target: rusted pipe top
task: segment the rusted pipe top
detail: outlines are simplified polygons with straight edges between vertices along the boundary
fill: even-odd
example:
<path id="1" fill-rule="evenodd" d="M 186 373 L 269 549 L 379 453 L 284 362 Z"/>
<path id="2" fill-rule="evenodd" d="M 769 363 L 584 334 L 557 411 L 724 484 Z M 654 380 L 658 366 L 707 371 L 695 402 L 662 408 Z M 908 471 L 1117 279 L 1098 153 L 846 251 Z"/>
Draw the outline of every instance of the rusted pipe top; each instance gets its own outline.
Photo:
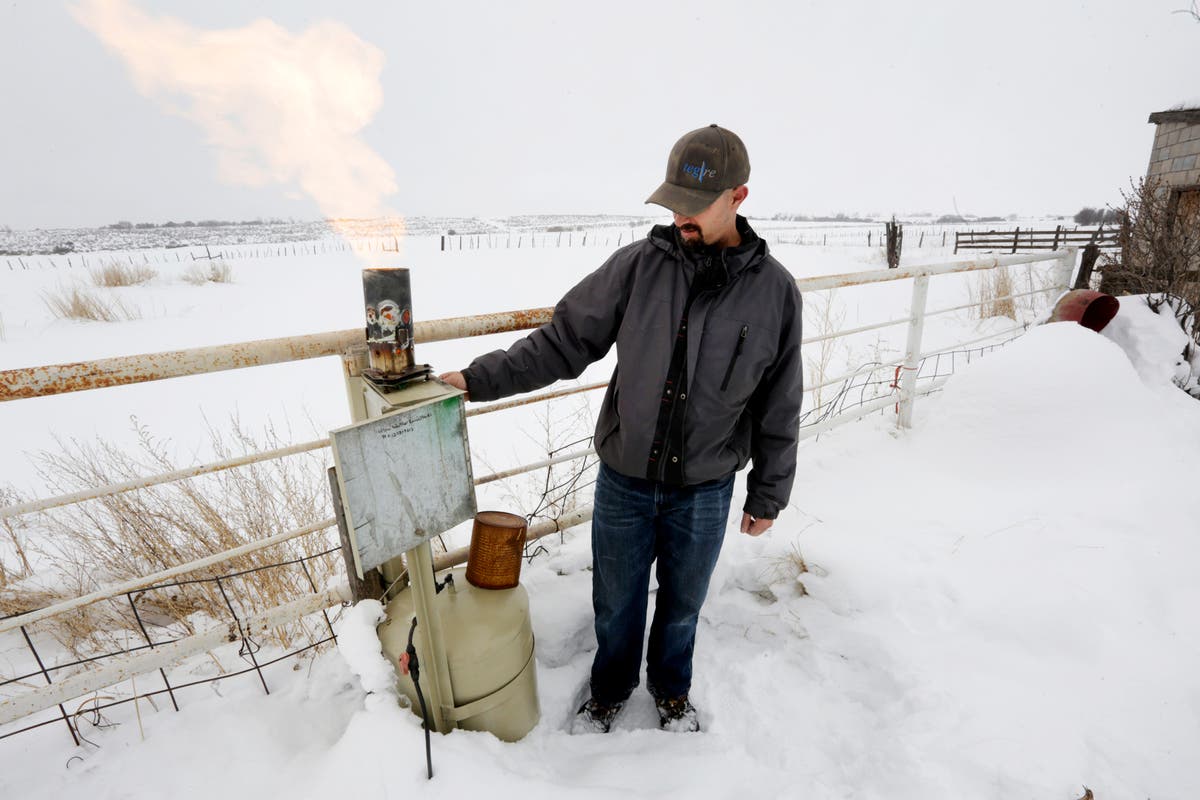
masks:
<path id="1" fill-rule="evenodd" d="M 1069 291 L 1059 299 L 1050 315 L 1049 322 L 1076 322 L 1089 329 L 1098 332 L 1104 329 L 1119 311 L 1119 301 L 1111 295 L 1099 291 L 1082 289 Z"/>

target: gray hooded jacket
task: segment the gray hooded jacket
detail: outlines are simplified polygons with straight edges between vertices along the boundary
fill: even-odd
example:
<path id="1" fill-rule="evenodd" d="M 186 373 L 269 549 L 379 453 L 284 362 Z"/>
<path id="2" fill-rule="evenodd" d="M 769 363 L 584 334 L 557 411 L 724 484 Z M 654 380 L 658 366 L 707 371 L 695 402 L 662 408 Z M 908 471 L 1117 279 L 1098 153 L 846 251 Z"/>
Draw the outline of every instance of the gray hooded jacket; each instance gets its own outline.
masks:
<path id="1" fill-rule="evenodd" d="M 509 348 L 482 355 L 463 371 L 472 400 L 486 401 L 540 388 L 557 380 L 574 378 L 616 344 L 619 359 L 605 396 L 595 432 L 596 451 L 605 464 L 624 475 L 644 478 L 677 332 L 696 269 L 718 271 L 716 286 L 697 293 L 689 313 L 683 467 L 686 485 L 727 477 L 753 460 L 744 510 L 756 518 L 773 519 L 787 503 L 795 474 L 798 422 L 802 393 L 801 298 L 793 277 L 769 254 L 767 246 L 741 217 L 737 218 L 742 245 L 693 257 L 680 246 L 674 226 L 656 226 L 645 239 L 620 249 L 567 293 L 555 308 L 553 319 Z"/>

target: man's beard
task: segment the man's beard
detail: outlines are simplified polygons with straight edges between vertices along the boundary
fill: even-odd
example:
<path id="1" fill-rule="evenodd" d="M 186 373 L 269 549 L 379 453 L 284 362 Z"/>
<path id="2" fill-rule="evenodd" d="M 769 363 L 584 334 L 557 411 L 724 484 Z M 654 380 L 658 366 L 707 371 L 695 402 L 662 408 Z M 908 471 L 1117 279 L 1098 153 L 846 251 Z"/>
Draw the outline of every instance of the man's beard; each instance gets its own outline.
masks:
<path id="1" fill-rule="evenodd" d="M 707 246 L 701 229 L 697 226 L 690 224 L 680 227 L 680 240 L 684 248 L 693 251 L 701 251 Z M 688 239 L 681 234 L 685 231 L 691 231 L 700 234 L 694 238 Z"/>

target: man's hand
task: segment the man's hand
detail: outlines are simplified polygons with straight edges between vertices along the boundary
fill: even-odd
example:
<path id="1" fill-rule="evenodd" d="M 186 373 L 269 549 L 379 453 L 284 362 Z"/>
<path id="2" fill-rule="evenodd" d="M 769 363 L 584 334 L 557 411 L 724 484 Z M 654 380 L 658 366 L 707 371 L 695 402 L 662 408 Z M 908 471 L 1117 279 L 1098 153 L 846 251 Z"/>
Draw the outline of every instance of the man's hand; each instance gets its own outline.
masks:
<path id="1" fill-rule="evenodd" d="M 751 536 L 759 536 L 773 526 L 774 519 L 760 519 L 752 517 L 749 513 L 744 512 L 742 518 L 740 531 Z"/>
<path id="2" fill-rule="evenodd" d="M 467 385 L 464 377 L 461 371 L 445 372 L 438 376 L 440 380 L 462 391 L 467 391 Z"/>

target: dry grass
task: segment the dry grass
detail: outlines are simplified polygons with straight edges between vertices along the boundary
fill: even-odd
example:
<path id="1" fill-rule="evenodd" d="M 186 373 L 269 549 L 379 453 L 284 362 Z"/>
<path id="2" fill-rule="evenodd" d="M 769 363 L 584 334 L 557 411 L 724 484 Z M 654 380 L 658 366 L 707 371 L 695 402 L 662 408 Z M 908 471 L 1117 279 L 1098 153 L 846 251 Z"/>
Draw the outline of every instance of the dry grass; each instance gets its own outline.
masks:
<path id="1" fill-rule="evenodd" d="M 846 310 L 835 303 L 837 291 L 832 290 L 823 292 L 816 292 L 804 298 L 805 331 L 818 336 L 827 336 L 839 332 L 846 319 Z M 806 385 L 813 387 L 813 405 L 817 408 L 821 408 L 824 390 L 821 386 L 829 377 L 829 368 L 843 340 L 832 338 L 825 338 L 815 344 L 817 356 L 804 358 L 806 369 Z M 813 352 L 811 344 L 804 352 Z"/>
<path id="2" fill-rule="evenodd" d="M 785 579 L 793 581 L 800 596 L 809 594 L 800 576 L 810 572 L 810 568 L 797 543 L 793 543 L 785 554 L 776 558 L 772 565 L 772 581 Z"/>
<path id="3" fill-rule="evenodd" d="M 213 261 L 206 264 L 196 263 L 192 265 L 183 273 L 182 278 L 185 282 L 194 285 L 202 285 L 206 283 L 233 283 L 232 270 L 228 263 L 221 261 Z"/>
<path id="4" fill-rule="evenodd" d="M 65 587 L 66 597 L 178 565 L 327 518 L 331 509 L 322 453 L 317 452 L 251 465 L 197 478 L 89 501 L 39 515 L 35 563 L 56 565 L 52 585 Z M 158 637 L 186 635 L 231 618 L 222 587 L 240 618 L 310 593 L 313 587 L 300 565 L 288 565 L 223 579 L 220 586 L 212 580 L 140 592 L 133 597 L 143 622 L 169 628 Z M 38 456 L 38 471 L 53 493 L 64 493 L 178 468 L 167 454 L 167 446 L 139 427 L 140 450 L 131 454 L 107 443 L 63 445 L 61 451 Z M 127 598 L 123 596 L 36 624 L 78 657 L 121 646 L 126 630 L 141 635 Z M 260 568 L 329 550 L 336 544 L 336 531 L 326 531 L 251 554 L 187 578 L 208 578 Z M 210 430 L 218 459 L 283 446 L 273 429 L 256 438 L 245 434 L 235 422 L 227 434 Z M 287 648 L 316 641 L 328 634 L 323 626 L 303 621 L 275 629 L 271 642 Z M 345 572 L 338 552 L 307 562 L 312 581 L 321 589 Z M 39 589 L 15 590 L 0 593 L 0 611 L 34 608 L 47 604 Z"/>
<path id="5" fill-rule="evenodd" d="M 1037 320 L 1044 319 L 1057 299 L 1068 287 L 1062 285 L 1053 269 L 1037 269 L 1031 264 L 1024 267 L 1024 291 L 1030 293 L 1026 298 L 1018 298 L 1018 309 L 1028 320 Z"/>
<path id="6" fill-rule="evenodd" d="M 0 616 L 7 616 L 26 613 L 48 606 L 65 599 L 62 592 L 43 588 L 27 588 L 19 592 L 8 592 L 0 594 Z"/>
<path id="7" fill-rule="evenodd" d="M 137 285 L 151 280 L 157 276 L 157 272 L 145 266 L 124 265 L 114 261 L 98 269 L 89 271 L 92 281 L 97 287 L 121 287 Z"/>
<path id="8" fill-rule="evenodd" d="M 971 302 L 977 306 L 978 319 L 982 320 L 994 317 L 1006 317 L 1017 321 L 1017 308 L 1013 295 L 1016 289 L 1011 275 L 1007 267 L 999 267 L 982 273 L 973 288 L 969 290 Z"/>
<path id="9" fill-rule="evenodd" d="M 0 519 L 0 530 L 3 534 L 3 540 L 0 540 L 0 591 L 11 581 L 23 579 L 31 573 L 32 569 L 25 545 L 26 530 L 23 517 Z M 20 495 L 10 487 L 0 487 L 0 507 L 15 505 L 23 501 Z M 0 605 L 0 614 L 6 613 Z"/>
<path id="10" fill-rule="evenodd" d="M 803 554 L 798 543 L 793 541 L 786 552 L 771 559 L 764 578 L 768 584 L 783 582 L 794 582 L 797 593 L 802 596 L 808 594 L 807 589 L 802 580 L 802 576 L 810 574 L 820 577 L 824 577 L 828 574 L 826 570 L 817 564 L 811 564 Z M 810 528 L 815 523 L 809 522 L 802 527 L 798 533 L 802 534 Z"/>
<path id="11" fill-rule="evenodd" d="M 42 298 L 53 315 L 60 319 L 69 319 L 113 322 L 133 320 L 141 317 L 140 311 L 135 307 L 128 307 L 115 297 L 107 299 L 85 288 L 78 286 L 74 286 L 43 293 Z"/>

